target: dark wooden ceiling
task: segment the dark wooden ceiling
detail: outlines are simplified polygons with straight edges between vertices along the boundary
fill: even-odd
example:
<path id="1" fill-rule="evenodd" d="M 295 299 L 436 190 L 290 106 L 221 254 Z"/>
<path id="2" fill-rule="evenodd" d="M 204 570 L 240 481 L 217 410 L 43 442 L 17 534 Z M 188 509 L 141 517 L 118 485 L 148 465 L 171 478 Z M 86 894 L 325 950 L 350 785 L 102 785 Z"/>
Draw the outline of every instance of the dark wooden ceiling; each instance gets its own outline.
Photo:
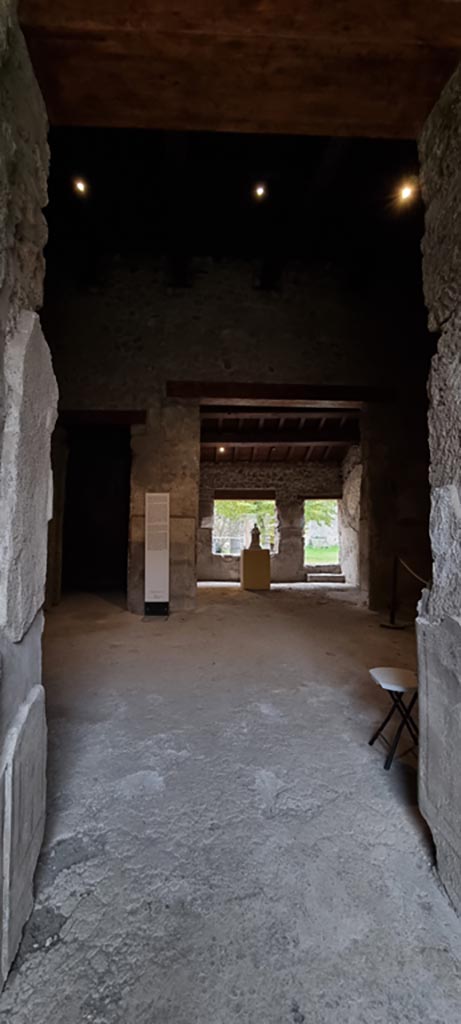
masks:
<path id="1" fill-rule="evenodd" d="M 177 130 L 207 130 L 414 138 L 459 59 L 461 50 L 461 3 L 446 0 L 249 0 L 113 0 L 22 0 L 19 13 L 52 123 L 64 125 L 92 125 Z"/>
<path id="2" fill-rule="evenodd" d="M 201 406 L 201 457 L 203 462 L 278 462 L 303 463 L 316 461 L 329 462 L 341 462 L 350 446 L 360 442 L 359 409 L 314 409 L 283 407 L 257 407 Z"/>

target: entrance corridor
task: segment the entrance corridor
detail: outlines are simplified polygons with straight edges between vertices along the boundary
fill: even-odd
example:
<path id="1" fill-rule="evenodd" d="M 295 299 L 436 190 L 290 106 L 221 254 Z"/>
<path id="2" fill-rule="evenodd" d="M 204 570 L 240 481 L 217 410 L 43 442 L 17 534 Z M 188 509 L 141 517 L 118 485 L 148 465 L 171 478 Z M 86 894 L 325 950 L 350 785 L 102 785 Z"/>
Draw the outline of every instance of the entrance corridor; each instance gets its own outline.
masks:
<path id="1" fill-rule="evenodd" d="M 355 604 L 353 592 L 287 588 L 260 594 L 203 586 L 199 590 L 197 612 L 144 622 L 123 610 L 114 597 L 70 595 L 48 617 L 45 641 L 45 667 L 50 739 L 47 837 L 37 876 L 37 901 L 16 963 L 0 1002 L 0 1017 L 12 1024 L 317 1024 L 459 1024 L 461 1000 L 461 926 L 436 878 L 430 841 L 416 807 L 415 759 L 404 751 L 389 773 L 383 771 L 384 748 L 366 743 L 386 708 L 384 697 L 369 679 L 367 668 L 382 664 L 415 667 L 414 636 L 380 629 L 379 618 Z"/>

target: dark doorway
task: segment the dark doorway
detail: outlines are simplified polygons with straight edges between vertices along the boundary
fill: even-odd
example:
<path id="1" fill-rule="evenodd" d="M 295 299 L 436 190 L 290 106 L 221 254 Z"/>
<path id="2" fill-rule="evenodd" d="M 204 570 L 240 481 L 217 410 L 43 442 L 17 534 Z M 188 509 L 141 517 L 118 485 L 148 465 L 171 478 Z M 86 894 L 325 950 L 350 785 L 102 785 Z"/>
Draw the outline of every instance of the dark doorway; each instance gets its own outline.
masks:
<path id="1" fill-rule="evenodd" d="M 127 574 L 130 482 L 130 431 L 128 427 L 91 425 L 68 428 L 69 453 L 66 488 L 63 546 L 63 585 L 65 589 L 94 590 L 127 590 Z"/>

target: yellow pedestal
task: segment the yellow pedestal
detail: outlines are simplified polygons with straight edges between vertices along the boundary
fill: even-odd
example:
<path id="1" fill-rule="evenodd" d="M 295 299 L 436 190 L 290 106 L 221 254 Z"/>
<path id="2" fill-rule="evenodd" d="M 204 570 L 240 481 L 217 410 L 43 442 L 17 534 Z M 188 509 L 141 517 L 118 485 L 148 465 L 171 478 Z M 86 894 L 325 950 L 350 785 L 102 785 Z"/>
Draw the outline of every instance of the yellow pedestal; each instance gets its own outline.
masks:
<path id="1" fill-rule="evenodd" d="M 248 590 L 265 590 L 270 589 L 270 553 L 268 550 L 256 549 L 250 549 L 241 551 L 240 579 L 241 587 Z"/>

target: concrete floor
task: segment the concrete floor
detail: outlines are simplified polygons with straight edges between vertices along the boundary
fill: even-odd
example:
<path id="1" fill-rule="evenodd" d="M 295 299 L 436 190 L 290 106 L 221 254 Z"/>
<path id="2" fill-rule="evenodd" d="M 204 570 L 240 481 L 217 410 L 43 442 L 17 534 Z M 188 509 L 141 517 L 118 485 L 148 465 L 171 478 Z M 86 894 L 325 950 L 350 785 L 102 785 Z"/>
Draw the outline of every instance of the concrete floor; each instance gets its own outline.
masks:
<path id="1" fill-rule="evenodd" d="M 415 771 L 411 756 L 395 764 L 389 775 L 383 771 L 384 750 L 366 743 L 386 704 L 369 679 L 366 669 L 379 664 L 414 666 L 414 635 L 380 630 L 379 619 L 354 604 L 350 593 L 282 589 L 258 596 L 230 588 L 200 588 L 198 613 L 144 623 L 123 611 L 116 601 L 94 597 L 69 597 L 49 617 L 46 641 L 46 673 L 50 727 L 49 817 L 46 843 L 37 879 L 37 904 L 0 1006 L 9 1024 L 281 1024 L 459 1024 L 461 1013 L 461 926 L 434 874 L 430 844 L 415 806 Z"/>

